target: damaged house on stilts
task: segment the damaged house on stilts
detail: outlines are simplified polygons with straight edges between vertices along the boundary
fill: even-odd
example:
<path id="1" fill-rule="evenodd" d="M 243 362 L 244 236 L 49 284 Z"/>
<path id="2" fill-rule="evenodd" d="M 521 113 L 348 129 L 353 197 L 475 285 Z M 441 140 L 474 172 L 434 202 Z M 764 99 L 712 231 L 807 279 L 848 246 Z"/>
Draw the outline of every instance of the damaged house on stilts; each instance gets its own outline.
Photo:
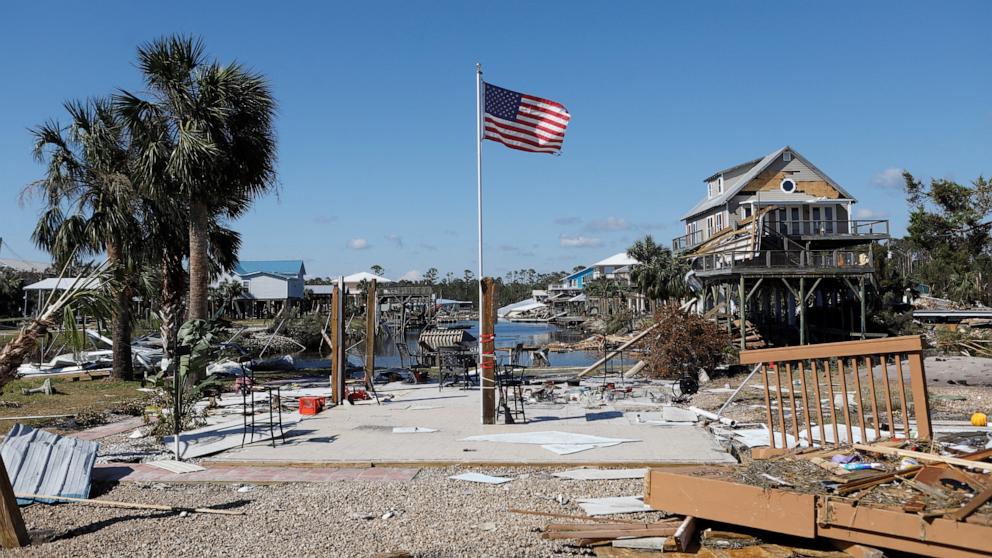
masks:
<path id="1" fill-rule="evenodd" d="M 852 207 L 857 201 L 851 194 L 791 147 L 785 146 L 763 157 L 718 171 L 706 179 L 706 197 L 683 216 L 686 235 L 673 239 L 673 251 L 690 262 L 689 282 L 697 297 L 697 310 L 725 325 L 739 348 L 762 348 L 769 339 L 778 344 L 800 344 L 866 337 L 867 293 L 874 283 L 875 264 L 871 244 L 889 239 L 887 220 L 853 220 Z"/>

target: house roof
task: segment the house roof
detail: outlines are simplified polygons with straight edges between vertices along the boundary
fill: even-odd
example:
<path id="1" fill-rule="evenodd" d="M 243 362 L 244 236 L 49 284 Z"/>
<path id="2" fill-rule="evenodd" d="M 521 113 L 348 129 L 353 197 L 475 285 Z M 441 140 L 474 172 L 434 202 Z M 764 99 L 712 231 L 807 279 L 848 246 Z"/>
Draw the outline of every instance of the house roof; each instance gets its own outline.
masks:
<path id="1" fill-rule="evenodd" d="M 379 283 L 391 283 L 393 280 L 367 272 L 358 272 L 344 277 L 343 280 L 346 283 L 358 283 L 364 280 L 367 281 L 374 279 Z"/>
<path id="2" fill-rule="evenodd" d="M 573 272 L 565 277 L 562 281 L 567 281 L 578 277 L 584 275 L 592 273 L 593 269 L 592 267 L 586 267 L 582 269 L 574 272 Z"/>
<path id="3" fill-rule="evenodd" d="M 88 278 L 66 277 L 61 278 L 54 277 L 52 278 L 47 278 L 25 286 L 22 290 L 67 290 L 74 285 L 80 286 L 88 284 L 95 288 L 102 283 L 98 280 Z"/>
<path id="4" fill-rule="evenodd" d="M 635 265 L 639 263 L 637 260 L 631 257 L 626 252 L 622 252 L 613 255 L 598 262 L 594 263 L 592 267 L 609 266 L 621 266 Z"/>
<path id="5" fill-rule="evenodd" d="M 855 199 L 837 183 L 790 146 L 784 146 L 762 158 L 731 167 L 723 171 L 719 171 L 703 181 L 707 182 L 725 172 L 744 167 L 748 165 L 752 165 L 750 169 L 739 177 L 731 184 L 725 184 L 723 193 L 712 198 L 705 198 L 681 217 L 687 219 L 697 214 L 727 202 L 759 174 L 763 171 L 782 155 L 786 151 L 790 151 L 794 157 L 800 160 L 811 169 L 818 174 L 844 197 L 850 199 Z"/>
<path id="6" fill-rule="evenodd" d="M 247 260 L 239 262 L 234 271 L 239 275 L 246 275 L 259 272 L 282 275 L 292 275 L 305 274 L 306 271 L 302 260 Z"/>

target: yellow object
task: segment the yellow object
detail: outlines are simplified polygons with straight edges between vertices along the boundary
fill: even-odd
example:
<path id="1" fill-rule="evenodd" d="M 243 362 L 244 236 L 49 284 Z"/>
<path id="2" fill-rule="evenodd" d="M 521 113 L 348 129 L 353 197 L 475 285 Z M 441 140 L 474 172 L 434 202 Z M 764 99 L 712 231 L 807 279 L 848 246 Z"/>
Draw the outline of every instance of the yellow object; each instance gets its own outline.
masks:
<path id="1" fill-rule="evenodd" d="M 988 420 L 987 416 L 985 414 L 980 412 L 975 412 L 971 417 L 971 424 L 975 426 L 983 426 L 981 427 L 987 426 Z"/>

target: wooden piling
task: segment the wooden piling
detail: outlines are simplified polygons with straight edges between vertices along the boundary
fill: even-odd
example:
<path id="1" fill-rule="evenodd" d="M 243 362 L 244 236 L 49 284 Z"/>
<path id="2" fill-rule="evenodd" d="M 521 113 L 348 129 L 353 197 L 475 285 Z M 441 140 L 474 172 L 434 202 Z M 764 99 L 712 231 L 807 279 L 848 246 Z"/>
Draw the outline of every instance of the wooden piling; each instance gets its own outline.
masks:
<path id="1" fill-rule="evenodd" d="M 29 537 L 19 508 L 17 504 L 12 485 L 4 464 L 0 458 L 0 497 L 2 501 L 0 505 L 0 544 L 4 548 L 18 548 L 29 545 Z"/>
<path id="2" fill-rule="evenodd" d="M 482 312 L 482 329 L 480 333 L 480 340 L 482 344 L 482 352 L 479 364 L 479 377 L 482 401 L 482 424 L 496 424 L 495 378 L 496 364 L 495 358 L 494 333 L 496 315 L 495 314 L 495 304 L 496 286 L 494 280 L 490 277 L 481 278 L 483 297 L 481 312 Z"/>

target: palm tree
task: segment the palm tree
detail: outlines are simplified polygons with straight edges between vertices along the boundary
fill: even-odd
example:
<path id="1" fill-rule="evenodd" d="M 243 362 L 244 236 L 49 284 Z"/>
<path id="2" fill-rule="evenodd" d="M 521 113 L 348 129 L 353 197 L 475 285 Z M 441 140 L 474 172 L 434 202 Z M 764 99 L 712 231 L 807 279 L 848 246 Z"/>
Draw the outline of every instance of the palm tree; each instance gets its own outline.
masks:
<path id="1" fill-rule="evenodd" d="M 245 212 L 256 198 L 275 187 L 275 140 L 273 126 L 275 104 L 266 78 L 235 63 L 223 64 L 207 60 L 202 41 L 189 37 L 173 36 L 142 45 L 138 50 L 138 63 L 150 96 L 147 100 L 123 90 L 118 97 L 118 103 L 131 129 L 144 147 L 140 167 L 148 178 L 160 171 L 162 179 L 147 181 L 150 185 L 161 190 L 156 197 L 173 196 L 183 200 L 188 218 L 189 270 L 189 318 L 207 319 L 207 290 L 210 272 L 210 230 L 223 220 L 236 218 Z"/>
<path id="2" fill-rule="evenodd" d="M 131 309 L 134 292 L 133 274 L 140 266 L 136 255 L 141 236 L 134 185 L 131 179 L 131 149 L 122 125 L 109 99 L 97 99 L 86 102 L 67 102 L 65 107 L 73 122 L 65 128 L 53 120 L 31 130 L 35 140 L 34 153 L 36 159 L 46 165 L 45 176 L 28 187 L 44 196 L 46 205 L 33 233 L 34 242 L 51 253 L 60 262 L 83 256 L 94 256 L 105 252 L 115 283 L 113 294 L 113 377 L 128 380 L 133 376 L 131 349 Z"/>
<path id="3" fill-rule="evenodd" d="M 689 291 L 685 277 L 688 271 L 688 267 L 684 261 L 674 257 L 669 249 L 663 246 L 656 244 L 651 235 L 646 235 L 643 239 L 639 239 L 628 249 L 627 254 L 638 261 L 639 265 L 635 266 L 631 273 L 631 277 L 637 289 L 649 302 L 653 303 L 686 296 Z"/>

